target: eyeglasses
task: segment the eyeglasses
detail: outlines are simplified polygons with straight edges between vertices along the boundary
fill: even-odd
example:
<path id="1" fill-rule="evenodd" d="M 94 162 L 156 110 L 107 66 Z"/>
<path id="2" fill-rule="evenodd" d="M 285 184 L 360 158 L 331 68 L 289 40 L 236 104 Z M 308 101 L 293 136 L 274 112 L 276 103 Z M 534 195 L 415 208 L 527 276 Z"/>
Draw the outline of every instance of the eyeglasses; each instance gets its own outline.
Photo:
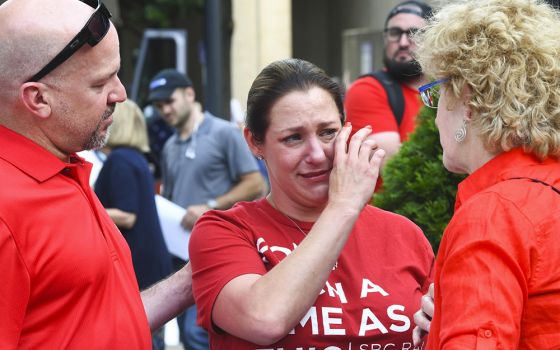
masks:
<path id="1" fill-rule="evenodd" d="M 422 100 L 424 104 L 428 107 L 433 108 L 437 108 L 440 95 L 440 85 L 449 79 L 440 79 L 422 86 L 418 90 L 420 94 Z"/>
<path id="2" fill-rule="evenodd" d="M 407 38 L 410 40 L 413 35 L 417 32 L 418 32 L 419 28 L 410 28 L 406 30 L 404 30 L 398 27 L 392 27 L 388 28 L 385 28 L 384 33 L 388 41 L 393 42 L 399 42 L 403 34 L 406 34 Z"/>
<path id="3" fill-rule="evenodd" d="M 99 43 L 104 38 L 110 27 L 110 22 L 111 14 L 100 0 L 80 0 L 83 2 L 95 9 L 95 10 L 84 26 L 76 36 L 46 65 L 36 74 L 25 82 L 37 82 L 64 62 L 82 47 L 86 43 L 92 47 Z"/>

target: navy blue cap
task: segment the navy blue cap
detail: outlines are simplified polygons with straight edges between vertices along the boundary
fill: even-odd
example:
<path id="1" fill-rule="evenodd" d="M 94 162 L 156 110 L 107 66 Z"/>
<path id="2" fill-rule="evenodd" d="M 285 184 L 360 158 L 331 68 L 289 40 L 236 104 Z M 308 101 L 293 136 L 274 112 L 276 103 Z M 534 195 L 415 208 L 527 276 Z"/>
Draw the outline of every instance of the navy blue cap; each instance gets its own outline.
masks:
<path id="1" fill-rule="evenodd" d="M 193 86 L 191 80 L 184 74 L 175 69 L 164 69 L 155 75 L 151 81 L 149 87 L 149 95 L 148 100 L 151 102 L 161 100 L 168 100 L 175 90 L 175 89 Z"/>
<path id="2" fill-rule="evenodd" d="M 409 0 L 400 3 L 393 8 L 390 12 L 385 22 L 385 29 L 387 26 L 387 24 L 390 19 L 398 14 L 403 13 L 407 13 L 416 15 L 426 20 L 431 17 L 433 12 L 432 7 L 425 3 L 421 1 L 415 0 Z"/>

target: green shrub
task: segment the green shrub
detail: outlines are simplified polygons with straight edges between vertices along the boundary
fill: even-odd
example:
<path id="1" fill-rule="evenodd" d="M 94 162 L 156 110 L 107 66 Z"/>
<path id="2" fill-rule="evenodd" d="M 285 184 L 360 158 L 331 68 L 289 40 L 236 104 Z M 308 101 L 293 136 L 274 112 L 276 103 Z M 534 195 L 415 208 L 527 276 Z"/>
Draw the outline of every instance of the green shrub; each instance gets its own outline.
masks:
<path id="1" fill-rule="evenodd" d="M 423 108 L 418 115 L 418 125 L 407 141 L 403 143 L 398 154 L 388 161 L 383 172 L 383 187 L 381 192 L 375 194 L 375 205 L 381 208 L 398 213 L 408 218 L 419 225 L 432 245 L 435 253 L 438 249 L 441 236 L 453 213 L 457 185 L 464 177 L 449 172 L 442 166 L 442 150 L 439 140 L 439 136 L 435 123 L 435 109 Z"/>

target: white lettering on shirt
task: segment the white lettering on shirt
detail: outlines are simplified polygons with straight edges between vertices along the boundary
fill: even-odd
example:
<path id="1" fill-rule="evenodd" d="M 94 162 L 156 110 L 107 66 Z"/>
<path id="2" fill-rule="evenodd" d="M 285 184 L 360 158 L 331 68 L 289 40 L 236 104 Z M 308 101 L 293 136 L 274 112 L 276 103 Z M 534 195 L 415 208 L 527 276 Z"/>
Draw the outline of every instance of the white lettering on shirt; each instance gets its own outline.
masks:
<path id="1" fill-rule="evenodd" d="M 340 318 L 331 317 L 331 314 L 342 314 L 342 308 L 322 307 L 322 313 L 324 332 L 325 335 L 345 335 L 347 331 L 343 328 L 335 329 L 331 328 L 331 325 L 342 325 L 342 319 Z"/>
<path id="2" fill-rule="evenodd" d="M 387 312 L 388 317 L 392 320 L 396 321 L 400 321 L 404 323 L 402 326 L 400 326 L 393 324 L 390 327 L 391 330 L 397 332 L 404 332 L 410 329 L 410 319 L 405 315 L 400 314 L 396 314 L 395 311 L 403 311 L 403 313 L 405 309 L 404 306 L 400 305 L 392 305 L 388 307 Z"/>
<path id="3" fill-rule="evenodd" d="M 362 281 L 362 285 L 361 294 L 360 298 L 363 298 L 367 297 L 368 293 L 379 293 L 384 296 L 388 296 L 389 294 L 382 288 L 378 285 L 375 284 L 368 279 L 364 278 Z"/>
<path id="4" fill-rule="evenodd" d="M 346 297 L 342 286 L 341 283 L 335 283 L 335 288 L 334 288 L 330 285 L 328 281 L 327 280 L 326 284 L 328 295 L 331 297 L 338 296 L 341 302 L 341 303 L 345 304 L 348 303 L 347 299 Z"/>
<path id="5" fill-rule="evenodd" d="M 365 336 L 366 332 L 377 329 L 384 334 L 388 333 L 387 329 L 369 308 L 365 308 L 367 309 L 363 309 L 362 314 L 361 323 L 359 332 L 359 336 Z M 371 320 L 371 323 L 367 322 Z"/>
<path id="6" fill-rule="evenodd" d="M 271 252 L 276 252 L 278 251 L 284 253 L 287 257 L 291 252 L 292 251 L 288 248 L 286 248 L 278 246 L 273 246 L 270 248 Z"/>

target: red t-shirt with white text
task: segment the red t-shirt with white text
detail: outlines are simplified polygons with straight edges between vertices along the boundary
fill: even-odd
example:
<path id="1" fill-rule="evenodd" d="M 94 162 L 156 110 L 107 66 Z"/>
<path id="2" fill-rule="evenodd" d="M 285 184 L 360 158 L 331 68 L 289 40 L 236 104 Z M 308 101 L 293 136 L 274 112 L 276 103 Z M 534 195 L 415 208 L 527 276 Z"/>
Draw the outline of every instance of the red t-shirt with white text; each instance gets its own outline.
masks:
<path id="1" fill-rule="evenodd" d="M 209 331 L 211 347 L 215 349 L 330 349 L 381 349 L 388 345 L 396 349 L 412 349 L 413 313 L 418 310 L 420 299 L 430 283 L 434 257 L 430 245 L 418 227 L 404 217 L 369 206 L 363 210 L 325 286 L 314 304 L 293 331 L 275 344 L 268 346 L 259 346 L 222 332 L 212 326 L 211 313 L 215 301 L 222 288 L 235 277 L 246 274 L 265 274 L 298 246 L 304 236 L 286 217 L 275 209 L 265 199 L 257 202 L 244 202 L 227 211 L 212 211 L 203 216 L 197 223 L 192 233 L 189 250 L 193 271 L 193 289 L 199 313 L 199 323 Z M 305 231 L 311 230 L 312 223 L 296 222 Z"/>

